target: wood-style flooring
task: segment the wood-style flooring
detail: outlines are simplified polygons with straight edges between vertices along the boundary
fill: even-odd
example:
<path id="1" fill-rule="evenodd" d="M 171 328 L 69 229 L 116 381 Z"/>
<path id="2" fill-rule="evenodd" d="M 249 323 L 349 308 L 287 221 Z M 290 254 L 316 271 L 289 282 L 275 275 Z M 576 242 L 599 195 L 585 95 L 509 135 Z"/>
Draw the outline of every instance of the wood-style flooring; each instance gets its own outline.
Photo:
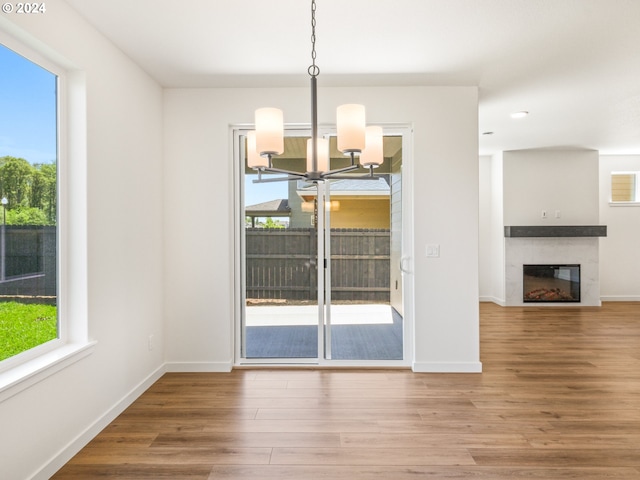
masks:
<path id="1" fill-rule="evenodd" d="M 640 479 L 640 303 L 606 303 L 601 307 L 501 307 L 485 303 L 481 304 L 481 346 L 482 374 L 415 374 L 407 370 L 334 370 L 306 369 L 235 370 L 230 374 L 188 373 L 166 374 L 55 475 L 56 479 L 139 479 L 304 480 L 309 479 L 354 480 L 459 479 L 490 480 L 547 479 Z"/>

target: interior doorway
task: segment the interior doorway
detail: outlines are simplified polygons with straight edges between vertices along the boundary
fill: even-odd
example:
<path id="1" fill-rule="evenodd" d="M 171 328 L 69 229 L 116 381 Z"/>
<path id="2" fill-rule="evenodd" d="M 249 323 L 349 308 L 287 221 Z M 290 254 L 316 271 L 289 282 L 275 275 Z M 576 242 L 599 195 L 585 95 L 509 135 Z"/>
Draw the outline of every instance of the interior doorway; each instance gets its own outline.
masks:
<path id="1" fill-rule="evenodd" d="M 407 251 L 403 218 L 407 203 L 403 196 L 403 147 L 407 142 L 407 130 L 385 132 L 384 145 L 385 161 L 372 177 L 364 178 L 365 170 L 320 182 L 278 181 L 278 175 L 261 174 L 263 183 L 255 183 L 257 173 L 246 167 L 245 130 L 235 131 L 239 217 L 236 270 L 240 280 L 237 285 L 236 364 L 303 364 L 408 365 L 412 329 L 407 323 L 405 303 L 410 303 L 401 266 Z M 285 139 L 285 153 L 274 162 L 274 166 L 301 172 L 305 169 L 307 130 L 288 130 Z M 331 169 L 341 168 L 346 159 L 337 150 L 332 132 L 327 132 L 331 147 Z"/>

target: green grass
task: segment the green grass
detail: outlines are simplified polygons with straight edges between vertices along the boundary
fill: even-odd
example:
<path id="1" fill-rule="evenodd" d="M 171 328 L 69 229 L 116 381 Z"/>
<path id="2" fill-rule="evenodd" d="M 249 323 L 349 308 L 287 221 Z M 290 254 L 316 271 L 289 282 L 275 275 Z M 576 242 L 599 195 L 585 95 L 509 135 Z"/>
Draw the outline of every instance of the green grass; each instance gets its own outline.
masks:
<path id="1" fill-rule="evenodd" d="M 36 304 L 22 304 L 15 302 L 1 302 L 0 307 L 0 360 L 6 359 L 51 340 L 57 338 L 57 315 L 55 306 Z"/>

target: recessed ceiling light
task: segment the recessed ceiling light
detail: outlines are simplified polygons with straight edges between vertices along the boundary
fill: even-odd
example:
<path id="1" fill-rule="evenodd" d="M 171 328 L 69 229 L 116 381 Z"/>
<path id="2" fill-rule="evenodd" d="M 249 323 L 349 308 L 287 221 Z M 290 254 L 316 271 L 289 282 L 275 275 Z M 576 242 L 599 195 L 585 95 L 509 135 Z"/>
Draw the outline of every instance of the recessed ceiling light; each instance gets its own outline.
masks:
<path id="1" fill-rule="evenodd" d="M 519 112 L 515 112 L 510 115 L 512 119 L 518 119 L 526 117 L 529 113 L 528 111 L 517 111 Z"/>

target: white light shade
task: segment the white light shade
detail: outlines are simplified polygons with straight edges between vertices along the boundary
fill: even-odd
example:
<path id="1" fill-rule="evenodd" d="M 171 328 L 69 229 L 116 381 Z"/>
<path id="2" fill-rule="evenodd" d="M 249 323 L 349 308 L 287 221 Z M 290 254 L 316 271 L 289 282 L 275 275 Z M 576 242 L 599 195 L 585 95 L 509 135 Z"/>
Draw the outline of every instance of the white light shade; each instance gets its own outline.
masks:
<path id="1" fill-rule="evenodd" d="M 329 169 L 329 143 L 328 139 L 324 138 L 317 138 L 317 169 L 315 170 L 313 169 L 312 160 L 312 140 L 311 138 L 307 140 L 307 171 L 312 172 L 310 171 L 327 172 Z"/>
<path id="2" fill-rule="evenodd" d="M 256 148 L 256 131 L 249 131 L 247 134 L 247 164 L 249 168 L 256 169 L 262 167 L 268 167 L 268 158 L 260 156 Z"/>
<path id="3" fill-rule="evenodd" d="M 282 110 L 275 108 L 260 108 L 255 111 L 256 139 L 256 150 L 261 155 L 269 154 L 274 155 L 281 155 L 284 151 L 284 135 L 283 114 Z"/>
<path id="4" fill-rule="evenodd" d="M 342 153 L 361 152 L 365 147 L 365 127 L 366 123 L 365 114 L 365 106 L 356 104 L 347 104 L 337 107 L 337 147 Z"/>
<path id="5" fill-rule="evenodd" d="M 376 126 L 366 127 L 366 144 L 365 148 L 361 153 L 359 159 L 360 164 L 367 167 L 370 166 L 377 167 L 382 164 L 384 159 L 383 154 L 383 134 L 382 127 Z"/>
<path id="6" fill-rule="evenodd" d="M 315 209 L 315 203 L 312 201 L 303 201 L 301 205 L 301 208 L 302 212 L 309 213 L 313 213 Z"/>

